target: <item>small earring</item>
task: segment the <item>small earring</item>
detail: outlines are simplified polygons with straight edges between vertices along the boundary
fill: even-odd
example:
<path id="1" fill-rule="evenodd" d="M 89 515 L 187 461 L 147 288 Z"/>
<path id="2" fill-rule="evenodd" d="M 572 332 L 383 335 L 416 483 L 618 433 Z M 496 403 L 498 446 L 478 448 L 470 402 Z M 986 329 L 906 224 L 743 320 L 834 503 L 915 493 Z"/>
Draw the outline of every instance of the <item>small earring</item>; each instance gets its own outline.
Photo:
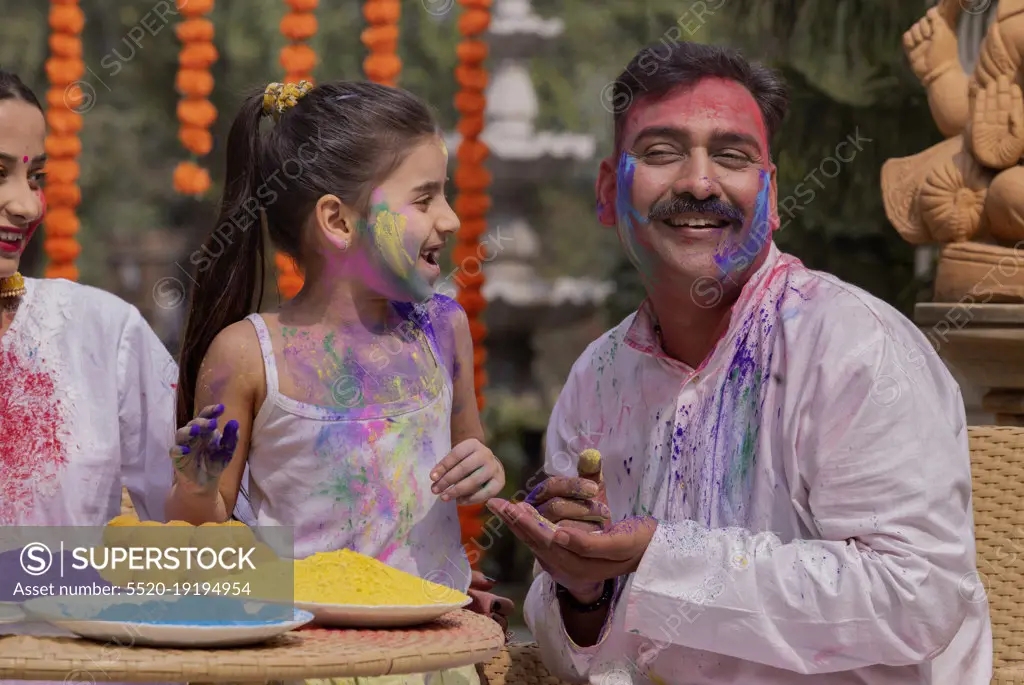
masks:
<path id="1" fill-rule="evenodd" d="M 344 239 L 340 241 L 340 243 L 339 247 L 342 251 L 346 251 L 348 249 L 349 243 L 347 239 Z"/>

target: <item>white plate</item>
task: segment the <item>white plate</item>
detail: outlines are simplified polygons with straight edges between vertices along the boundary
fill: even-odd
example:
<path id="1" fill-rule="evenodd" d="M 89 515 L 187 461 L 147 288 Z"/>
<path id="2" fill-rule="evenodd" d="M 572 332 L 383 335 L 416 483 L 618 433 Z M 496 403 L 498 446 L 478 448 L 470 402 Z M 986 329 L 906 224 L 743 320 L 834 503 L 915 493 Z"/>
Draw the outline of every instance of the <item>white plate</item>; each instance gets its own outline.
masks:
<path id="1" fill-rule="evenodd" d="M 248 645 L 264 641 L 309 623 L 314 618 L 311 613 L 295 609 L 293 620 L 243 621 L 217 624 L 208 622 L 178 623 L 137 621 L 101 620 L 90 617 L 111 606 L 122 604 L 142 604 L 150 602 L 175 602 L 186 598 L 172 598 L 158 599 L 138 597 L 47 597 L 28 601 L 22 606 L 29 615 L 88 639 L 112 642 L 122 646 L 197 647 L 223 647 Z M 251 613 L 272 605 L 263 602 L 238 600 Z"/>
<path id="2" fill-rule="evenodd" d="M 323 626 L 357 628 L 391 628 L 415 626 L 433 621 L 451 611 L 467 606 L 473 601 L 468 598 L 462 602 L 456 603 L 407 606 L 374 606 L 326 604 L 295 602 L 295 607 L 312 613 L 316 624 Z"/>

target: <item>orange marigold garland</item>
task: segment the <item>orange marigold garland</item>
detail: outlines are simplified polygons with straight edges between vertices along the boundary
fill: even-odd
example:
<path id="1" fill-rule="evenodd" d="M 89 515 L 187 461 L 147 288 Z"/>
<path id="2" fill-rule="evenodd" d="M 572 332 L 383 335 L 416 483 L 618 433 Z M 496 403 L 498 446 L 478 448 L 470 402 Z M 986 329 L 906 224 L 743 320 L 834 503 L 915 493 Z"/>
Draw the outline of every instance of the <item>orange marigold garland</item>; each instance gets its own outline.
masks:
<path id="1" fill-rule="evenodd" d="M 401 12 L 400 0 L 366 0 L 363 7 L 363 13 L 368 25 L 361 35 L 361 39 L 369 52 L 363 63 L 365 75 L 373 82 L 396 87 L 402 64 L 397 52 L 399 33 L 398 24 Z"/>
<path id="2" fill-rule="evenodd" d="M 304 80 L 314 83 L 312 72 L 317 62 L 315 51 L 305 43 L 317 33 L 318 25 L 314 12 L 318 6 L 319 0 L 285 0 L 290 9 L 281 20 L 279 29 L 289 43 L 280 51 L 280 62 L 285 71 L 285 83 L 295 83 Z M 282 296 L 291 299 L 301 290 L 304 280 L 294 260 L 286 254 L 278 253 L 274 257 L 278 275 L 278 289 Z"/>
<path id="3" fill-rule="evenodd" d="M 280 52 L 280 62 L 285 71 L 285 82 L 297 82 L 304 80 L 313 83 L 312 72 L 317 62 L 315 51 L 305 43 L 317 33 L 318 25 L 314 12 L 318 5 L 319 0 L 285 0 L 291 11 L 284 16 L 280 24 L 280 31 L 290 42 Z"/>
<path id="4" fill-rule="evenodd" d="M 487 228 L 486 216 L 491 204 L 487 192 L 492 177 L 484 165 L 489 154 L 488 146 L 479 139 L 484 127 L 485 91 L 489 76 L 483 66 L 488 54 L 487 44 L 478 37 L 486 31 L 490 23 L 490 0 L 457 0 L 465 8 L 458 22 L 459 31 L 464 37 L 456 49 L 459 61 L 455 76 L 461 88 L 455 97 L 455 106 L 461 116 L 457 129 L 462 139 L 456 155 L 457 165 L 454 181 L 458 192 L 454 208 L 462 223 L 453 254 L 455 265 L 478 265 L 482 255 L 480 241 Z M 475 348 L 474 373 L 478 405 L 484 407 L 483 389 L 487 382 L 484 364 L 486 357 L 483 346 L 487 331 L 480 318 L 486 305 L 481 290 L 484 280 L 482 272 L 460 267 L 458 280 L 459 288 L 457 299 L 467 313 Z"/>
<path id="5" fill-rule="evenodd" d="M 45 66 L 51 87 L 47 93 L 47 120 L 49 131 L 45 143 L 45 150 L 48 155 L 46 193 L 47 212 L 44 221 L 44 250 L 48 258 L 45 277 L 78 280 L 79 272 L 74 262 L 81 250 L 76 236 L 81 226 L 75 210 L 82 199 L 77 183 L 80 169 L 76 160 L 81 152 L 81 143 L 78 136 L 82 126 L 82 114 L 92 104 L 80 81 L 85 74 L 80 35 L 84 27 L 85 17 L 76 0 L 50 0 L 49 25 L 52 31 L 49 41 L 51 55 Z"/>
<path id="6" fill-rule="evenodd" d="M 177 106 L 177 116 L 180 123 L 179 140 L 194 159 L 179 163 L 174 172 L 173 179 L 175 190 L 182 194 L 200 196 L 210 188 L 211 180 L 208 171 L 200 166 L 196 160 L 208 154 L 212 149 L 213 139 L 209 129 L 217 119 L 217 111 L 213 104 L 207 99 L 214 87 L 213 77 L 209 70 L 218 57 L 218 53 L 213 43 L 214 25 L 210 20 L 202 17 L 213 10 L 215 0 L 176 0 L 177 10 L 185 19 L 176 25 L 176 34 L 182 45 L 179 57 L 179 68 L 175 82 L 177 91 L 184 97 Z"/>
<path id="7" fill-rule="evenodd" d="M 482 410 L 485 403 L 483 393 L 487 378 L 484 368 L 487 356 L 483 345 L 487 331 L 481 319 L 486 303 L 481 293 L 484 280 L 481 264 L 486 255 L 481 248 L 480 239 L 487 230 L 486 216 L 491 204 L 487 192 L 492 177 L 484 165 L 489 153 L 487 146 L 479 138 L 484 128 L 485 90 L 489 77 L 483 66 L 488 54 L 487 44 L 479 37 L 489 28 L 491 0 L 458 0 L 464 10 L 458 22 L 459 31 L 464 38 L 457 47 L 458 64 L 455 73 L 460 89 L 455 98 L 455 105 L 460 114 L 460 121 L 457 127 L 462 139 L 456 155 L 457 165 L 454 180 L 457 191 L 454 209 L 461 219 L 461 227 L 453 253 L 453 260 L 459 271 L 456 279 L 459 289 L 456 298 L 467 314 L 474 347 L 474 377 L 478 407 Z M 484 550 L 476 539 L 483 531 L 482 519 L 483 504 L 458 508 L 463 542 L 472 567 L 478 569 Z"/>

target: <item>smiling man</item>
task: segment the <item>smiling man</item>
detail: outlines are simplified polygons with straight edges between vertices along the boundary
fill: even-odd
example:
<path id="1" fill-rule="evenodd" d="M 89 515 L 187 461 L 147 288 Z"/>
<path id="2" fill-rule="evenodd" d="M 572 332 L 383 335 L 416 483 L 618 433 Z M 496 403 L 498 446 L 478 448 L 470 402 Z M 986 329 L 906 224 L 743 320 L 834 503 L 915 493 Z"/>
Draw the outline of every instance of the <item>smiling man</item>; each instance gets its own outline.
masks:
<path id="1" fill-rule="evenodd" d="M 565 679 L 598 683 L 758 684 L 981 685 L 991 679 L 991 634 L 985 593 L 977 587 L 967 428 L 959 389 L 920 331 L 889 305 L 832 276 L 809 270 L 771 242 L 778 222 L 776 175 L 769 144 L 788 108 L 784 85 L 776 74 L 725 48 L 678 43 L 666 54 L 663 44 L 641 51 L 617 81 L 617 100 L 631 103 L 615 115 L 616 151 L 602 163 L 597 185 L 599 221 L 614 228 L 643 278 L 648 297 L 638 310 L 591 345 L 574 366 L 549 421 L 545 482 L 522 504 L 491 499 L 489 505 L 533 551 L 541 569 L 526 600 L 525 613 L 547 664 Z M 577 478 L 577 455 L 589 447 L 603 453 L 603 471 L 598 479 Z"/>

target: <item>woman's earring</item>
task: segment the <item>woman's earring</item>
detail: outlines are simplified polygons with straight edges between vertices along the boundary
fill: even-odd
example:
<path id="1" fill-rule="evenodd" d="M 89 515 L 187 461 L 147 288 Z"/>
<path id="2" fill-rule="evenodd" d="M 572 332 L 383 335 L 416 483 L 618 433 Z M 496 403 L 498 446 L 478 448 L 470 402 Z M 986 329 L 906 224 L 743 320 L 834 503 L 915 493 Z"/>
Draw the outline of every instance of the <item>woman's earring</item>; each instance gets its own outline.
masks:
<path id="1" fill-rule="evenodd" d="M 342 251 L 346 251 L 348 249 L 349 243 L 347 239 L 342 239 L 339 244 L 338 246 Z"/>

